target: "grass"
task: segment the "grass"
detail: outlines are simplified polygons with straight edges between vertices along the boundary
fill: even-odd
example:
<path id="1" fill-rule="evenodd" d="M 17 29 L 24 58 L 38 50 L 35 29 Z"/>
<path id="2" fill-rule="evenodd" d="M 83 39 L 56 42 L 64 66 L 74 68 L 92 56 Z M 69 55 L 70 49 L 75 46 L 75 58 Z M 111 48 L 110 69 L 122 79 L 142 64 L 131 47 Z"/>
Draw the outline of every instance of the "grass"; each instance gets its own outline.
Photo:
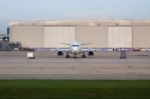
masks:
<path id="1" fill-rule="evenodd" d="M 146 80 L 140 81 L 109 81 L 89 80 L 43 80 L 1 80 L 0 83 L 0 99 L 150 99 L 150 81 Z"/>

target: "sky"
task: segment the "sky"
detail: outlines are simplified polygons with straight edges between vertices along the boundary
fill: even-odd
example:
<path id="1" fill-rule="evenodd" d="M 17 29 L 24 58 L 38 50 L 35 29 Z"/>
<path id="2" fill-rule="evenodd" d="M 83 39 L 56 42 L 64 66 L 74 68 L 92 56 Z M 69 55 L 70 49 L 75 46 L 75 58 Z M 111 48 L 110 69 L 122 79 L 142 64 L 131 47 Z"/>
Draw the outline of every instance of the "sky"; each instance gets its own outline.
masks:
<path id="1" fill-rule="evenodd" d="M 61 20 L 80 19 L 150 19 L 150 0 L 0 0 L 0 33 L 6 33 L 6 29 L 8 26 L 8 22 L 11 21 L 20 21 L 43 20 Z"/>

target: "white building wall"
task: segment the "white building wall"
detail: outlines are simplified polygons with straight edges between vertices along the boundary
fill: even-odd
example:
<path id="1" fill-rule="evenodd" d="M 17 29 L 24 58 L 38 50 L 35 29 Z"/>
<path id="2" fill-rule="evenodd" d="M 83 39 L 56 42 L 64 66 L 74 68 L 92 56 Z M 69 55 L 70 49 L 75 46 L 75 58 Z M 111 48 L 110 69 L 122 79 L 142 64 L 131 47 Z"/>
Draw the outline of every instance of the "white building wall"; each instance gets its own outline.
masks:
<path id="1" fill-rule="evenodd" d="M 134 26 L 133 29 L 133 47 L 136 48 L 150 48 L 150 26 Z"/>
<path id="2" fill-rule="evenodd" d="M 64 47 L 68 47 L 68 45 L 60 44 L 61 43 L 71 43 L 75 41 L 75 29 L 74 27 L 60 26 L 53 26 L 49 27 L 45 27 L 44 30 L 44 47 L 47 48 L 57 48 Z"/>
<path id="3" fill-rule="evenodd" d="M 91 44 L 86 45 L 83 47 L 87 47 L 102 48 L 107 48 L 108 46 L 108 34 L 107 29 L 108 29 L 107 27 L 93 26 L 79 26 L 77 27 L 76 28 L 76 40 L 82 43 L 93 43 Z"/>
<path id="4" fill-rule="evenodd" d="M 111 48 L 121 48 L 119 47 L 126 48 L 131 48 L 132 46 L 132 27 L 109 27 L 108 30 L 108 46 Z"/>
<path id="5" fill-rule="evenodd" d="M 21 43 L 23 47 L 37 48 L 41 48 L 45 47 L 43 45 L 44 38 L 43 31 L 43 26 L 11 26 L 10 28 L 10 32 L 11 32 L 9 36 L 10 36 L 10 42 L 19 42 Z"/>
<path id="6" fill-rule="evenodd" d="M 92 44 L 84 46 L 87 47 L 108 48 L 118 48 L 122 47 L 129 48 L 150 48 L 150 20 L 87 20 L 81 21 L 83 20 L 76 21 L 73 20 L 69 21 L 55 21 L 25 22 L 11 22 L 9 23 L 10 29 L 10 42 L 19 42 L 21 43 L 23 47 L 38 48 L 53 48 L 68 47 L 67 45 L 59 44 L 62 43 L 71 43 L 74 41 L 78 41 L 82 43 L 94 43 Z"/>

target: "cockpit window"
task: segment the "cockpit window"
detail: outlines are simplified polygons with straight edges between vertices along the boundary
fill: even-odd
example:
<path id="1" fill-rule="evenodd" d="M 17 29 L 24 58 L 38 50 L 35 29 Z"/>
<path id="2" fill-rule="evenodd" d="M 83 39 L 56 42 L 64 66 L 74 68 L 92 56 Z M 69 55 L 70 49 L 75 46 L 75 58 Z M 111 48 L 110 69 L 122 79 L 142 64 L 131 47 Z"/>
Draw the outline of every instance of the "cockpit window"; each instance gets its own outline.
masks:
<path id="1" fill-rule="evenodd" d="M 72 47 L 79 47 L 79 45 L 72 45 Z"/>

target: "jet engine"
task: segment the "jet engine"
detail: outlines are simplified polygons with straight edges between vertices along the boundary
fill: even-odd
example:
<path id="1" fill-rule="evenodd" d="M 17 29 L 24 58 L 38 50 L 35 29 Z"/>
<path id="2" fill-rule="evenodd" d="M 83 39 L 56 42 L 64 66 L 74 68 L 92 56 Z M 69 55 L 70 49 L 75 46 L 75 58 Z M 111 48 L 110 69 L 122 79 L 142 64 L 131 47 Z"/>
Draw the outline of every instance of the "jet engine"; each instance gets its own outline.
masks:
<path id="1" fill-rule="evenodd" d="M 63 56 L 64 53 L 62 51 L 58 51 L 57 54 L 59 56 Z"/>
<path id="2" fill-rule="evenodd" d="M 90 56 L 94 56 L 94 52 L 93 51 L 89 51 L 88 54 Z"/>

